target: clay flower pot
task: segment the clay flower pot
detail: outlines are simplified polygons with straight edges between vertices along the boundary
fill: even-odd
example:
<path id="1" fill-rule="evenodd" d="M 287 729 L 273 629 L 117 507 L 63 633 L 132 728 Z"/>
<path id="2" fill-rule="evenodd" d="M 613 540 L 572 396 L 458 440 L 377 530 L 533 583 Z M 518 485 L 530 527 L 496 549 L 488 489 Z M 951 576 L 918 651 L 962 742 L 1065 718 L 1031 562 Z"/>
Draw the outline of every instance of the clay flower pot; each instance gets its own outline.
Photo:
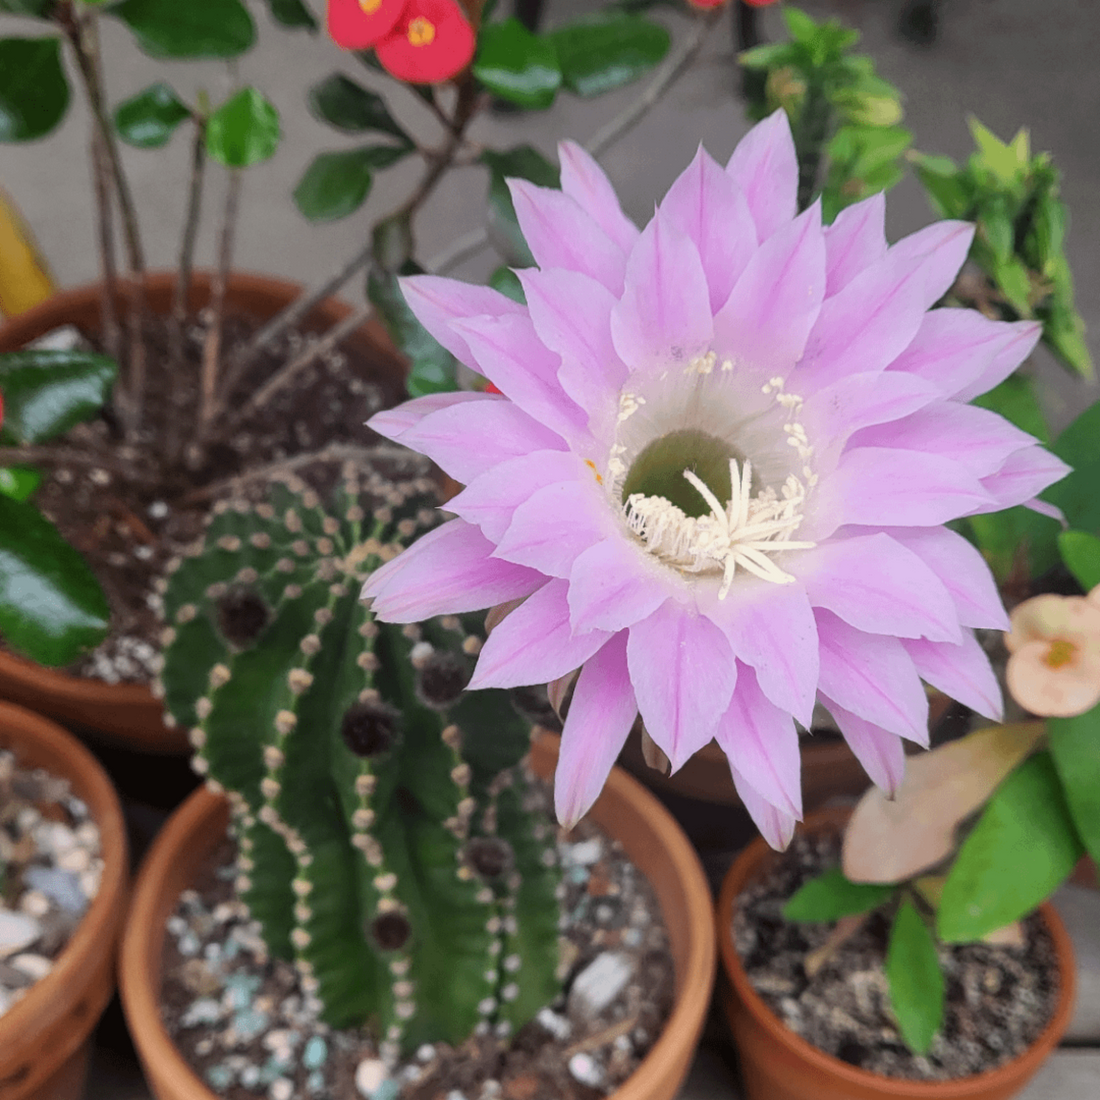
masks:
<path id="1" fill-rule="evenodd" d="M 713 912 L 709 890 L 699 860 L 674 820 L 646 790 L 620 770 L 615 768 L 591 812 L 592 819 L 618 841 L 650 882 L 658 898 L 669 934 L 675 972 L 675 997 L 672 1013 L 661 1036 L 634 1074 L 613 1094 L 614 1100 L 673 1100 L 691 1065 L 710 1000 L 715 970 Z M 224 838 L 229 816 L 226 801 L 202 788 L 189 798 L 162 831 L 141 869 L 124 937 L 120 963 L 120 989 L 128 1025 L 156 1100 L 215 1100 L 215 1096 L 185 1061 L 163 1027 L 158 1002 L 162 978 L 161 959 L 167 921 L 182 890 L 191 885 L 204 861 Z M 536 772 L 545 778 L 552 776 L 558 749 L 558 737 L 546 734 L 535 743 L 531 759 Z"/>
<path id="2" fill-rule="evenodd" d="M 859 1069 L 817 1049 L 788 1028 L 753 990 L 731 938 L 734 906 L 740 891 L 762 875 L 771 861 L 779 857 L 759 838 L 743 850 L 726 875 L 718 901 L 717 916 L 720 956 L 728 983 L 723 991 L 723 1002 L 738 1050 L 747 1100 L 993 1100 L 1006 1100 L 1020 1092 L 1053 1050 L 1070 1021 L 1074 999 L 1075 975 L 1071 941 L 1053 906 L 1045 902 L 1039 910 L 1053 940 L 1059 973 L 1059 997 L 1053 1016 L 1034 1044 L 1024 1053 L 990 1072 L 944 1081 L 919 1081 L 891 1078 Z M 799 831 L 840 830 L 850 814 L 849 809 L 820 811 L 808 817 Z"/>
<path id="3" fill-rule="evenodd" d="M 5 1100 L 78 1100 L 83 1094 L 92 1030 L 111 997 L 115 986 L 115 954 L 125 915 L 128 890 L 128 850 L 120 805 L 109 780 L 90 753 L 72 736 L 52 722 L 8 703 L 0 703 L 0 747 L 13 751 L 21 766 L 40 767 L 69 781 L 74 794 L 86 803 L 99 830 L 104 864 L 99 890 L 66 947 L 55 961 L 49 974 L 34 984 L 23 997 L 0 1018 L 0 1095 Z"/>
<path id="4" fill-rule="evenodd" d="M 47 716 L 103 738 L 110 743 L 141 752 L 187 755 L 191 750 L 184 731 L 164 726 L 162 705 L 143 684 L 112 684 L 81 678 L 40 666 L 6 652 L 0 652 L 0 695 Z M 14 351 L 52 330 L 69 323 L 88 333 L 98 331 L 100 324 L 100 285 L 92 284 L 57 293 L 40 305 L 0 325 L 0 352 Z M 233 273 L 228 281 L 226 306 L 268 320 L 296 299 L 302 288 L 297 284 L 253 274 Z M 386 365 L 392 372 L 395 396 L 402 392 L 405 367 L 380 323 L 372 320 L 346 338 L 341 346 Z M 350 306 L 330 297 L 319 304 L 299 325 L 304 331 L 323 332 L 353 313 Z M 176 274 L 170 271 L 147 276 L 146 299 L 152 314 L 166 315 L 170 309 Z M 195 272 L 188 303 L 193 311 L 209 302 L 211 273 Z"/>

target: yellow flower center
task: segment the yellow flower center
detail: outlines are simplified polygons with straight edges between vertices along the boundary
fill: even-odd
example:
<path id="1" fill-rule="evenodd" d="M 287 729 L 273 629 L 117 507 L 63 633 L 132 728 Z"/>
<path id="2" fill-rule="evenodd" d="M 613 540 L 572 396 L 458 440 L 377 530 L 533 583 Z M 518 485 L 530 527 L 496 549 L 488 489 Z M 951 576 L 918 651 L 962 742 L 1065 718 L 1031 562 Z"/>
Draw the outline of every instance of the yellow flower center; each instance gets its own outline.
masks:
<path id="1" fill-rule="evenodd" d="M 432 42 L 436 33 L 436 27 L 428 20 L 420 15 L 410 21 L 407 34 L 409 43 L 414 46 L 426 46 Z"/>
<path id="2" fill-rule="evenodd" d="M 364 12 L 368 14 L 373 14 L 381 6 L 382 0 L 359 0 L 359 5 Z"/>
<path id="3" fill-rule="evenodd" d="M 1072 642 L 1062 639 L 1057 639 L 1052 642 L 1043 660 L 1050 669 L 1059 669 L 1072 662 L 1078 648 Z"/>

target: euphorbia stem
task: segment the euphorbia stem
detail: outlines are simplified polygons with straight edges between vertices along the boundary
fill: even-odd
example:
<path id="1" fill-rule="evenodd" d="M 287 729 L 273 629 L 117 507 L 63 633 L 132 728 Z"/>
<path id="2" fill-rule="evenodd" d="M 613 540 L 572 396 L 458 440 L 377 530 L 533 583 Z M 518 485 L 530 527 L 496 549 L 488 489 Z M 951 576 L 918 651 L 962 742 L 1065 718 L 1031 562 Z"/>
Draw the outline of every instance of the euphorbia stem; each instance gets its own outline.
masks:
<path id="1" fill-rule="evenodd" d="M 114 239 L 111 201 L 110 172 L 99 131 L 93 129 L 91 141 L 92 175 L 96 209 L 97 231 L 101 273 L 100 294 L 100 311 L 104 345 L 108 355 L 117 361 L 120 356 L 120 334 L 116 309 L 118 282 L 114 251 Z"/>
<path id="2" fill-rule="evenodd" d="M 241 184 L 241 173 L 238 168 L 229 171 L 225 208 L 219 246 L 218 262 L 211 290 L 210 310 L 211 318 L 204 345 L 200 382 L 199 420 L 197 434 L 201 439 L 214 411 L 218 384 L 218 373 L 224 317 L 226 287 L 232 262 L 232 255 Z"/>
<path id="3" fill-rule="evenodd" d="M 73 48 L 82 82 L 110 171 L 115 193 L 118 197 L 129 270 L 130 294 L 128 321 L 130 352 L 126 381 L 121 387 L 123 399 L 120 409 L 127 432 L 132 433 L 140 423 L 145 389 L 145 352 L 143 340 L 143 321 L 145 305 L 144 273 L 145 266 L 134 202 L 122 166 L 118 148 L 107 111 L 100 70 L 96 16 L 95 12 L 86 12 L 78 16 L 71 5 L 59 5 L 58 19 Z"/>
<path id="4" fill-rule="evenodd" d="M 206 127 L 204 119 L 196 117 L 192 148 L 191 171 L 187 206 L 177 268 L 177 279 L 174 289 L 169 336 L 169 371 L 173 379 L 182 365 L 183 329 L 186 321 L 196 239 L 199 223 L 206 154 Z"/>

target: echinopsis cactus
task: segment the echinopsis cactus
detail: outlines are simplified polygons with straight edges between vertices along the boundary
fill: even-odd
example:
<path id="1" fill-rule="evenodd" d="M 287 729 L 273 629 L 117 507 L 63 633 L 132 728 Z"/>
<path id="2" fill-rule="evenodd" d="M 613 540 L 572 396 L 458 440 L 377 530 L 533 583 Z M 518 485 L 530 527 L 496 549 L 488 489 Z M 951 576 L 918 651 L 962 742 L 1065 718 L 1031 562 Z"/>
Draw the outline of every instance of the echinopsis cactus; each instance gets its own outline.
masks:
<path id="1" fill-rule="evenodd" d="M 557 994 L 558 884 L 553 827 L 526 785 L 523 765 L 531 731 L 502 690 L 464 694 L 482 638 L 469 622 L 453 616 L 405 627 L 379 624 L 358 597 L 365 576 L 436 521 L 434 485 L 424 474 L 396 482 L 346 466 L 331 509 L 303 484 L 276 485 L 265 503 L 232 502 L 215 510 L 202 547 L 178 564 L 164 592 L 165 648 L 161 688 L 172 719 L 191 729 L 196 768 L 229 796 L 239 848 L 239 891 L 273 955 L 291 960 L 333 1027 L 368 1025 L 389 1060 L 423 1042 L 456 1042 L 491 1027 L 501 1036 L 524 1023 Z"/>

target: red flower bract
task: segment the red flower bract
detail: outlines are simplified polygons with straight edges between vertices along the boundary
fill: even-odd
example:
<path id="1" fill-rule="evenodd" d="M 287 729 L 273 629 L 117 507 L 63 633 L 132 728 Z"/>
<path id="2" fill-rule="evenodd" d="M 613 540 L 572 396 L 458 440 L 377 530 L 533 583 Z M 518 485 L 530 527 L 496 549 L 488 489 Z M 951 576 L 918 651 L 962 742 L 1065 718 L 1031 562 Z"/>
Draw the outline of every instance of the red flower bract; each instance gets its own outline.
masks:
<path id="1" fill-rule="evenodd" d="M 407 0 L 402 16 L 389 36 L 377 44 L 376 51 L 380 62 L 394 77 L 413 83 L 436 83 L 451 78 L 468 65 L 474 54 L 476 39 L 474 32 L 455 0 Z"/>
<path id="2" fill-rule="evenodd" d="M 389 34 L 400 20 L 408 4 L 408 0 L 329 0 L 327 21 L 329 35 L 340 48 L 352 50 L 364 49 L 373 46 Z"/>

